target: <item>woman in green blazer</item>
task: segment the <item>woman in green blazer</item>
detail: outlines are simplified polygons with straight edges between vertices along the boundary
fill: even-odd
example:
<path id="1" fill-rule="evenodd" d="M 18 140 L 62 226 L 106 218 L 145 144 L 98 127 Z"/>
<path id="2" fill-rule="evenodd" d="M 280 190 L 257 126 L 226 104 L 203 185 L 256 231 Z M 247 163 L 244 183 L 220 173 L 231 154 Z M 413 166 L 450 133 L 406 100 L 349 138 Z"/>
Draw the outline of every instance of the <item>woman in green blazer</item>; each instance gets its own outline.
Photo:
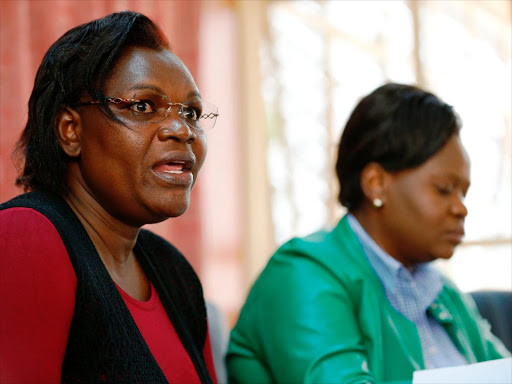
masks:
<path id="1" fill-rule="evenodd" d="M 431 260 L 450 258 L 464 235 L 463 225 L 467 211 L 463 201 L 469 186 L 469 162 L 459 138 L 460 123 L 453 109 L 435 96 L 416 87 L 388 83 L 363 98 L 352 113 L 341 138 L 336 170 L 340 183 L 340 201 L 349 211 L 333 230 L 318 232 L 304 238 L 296 238 L 283 245 L 271 259 L 252 289 L 232 333 L 227 359 L 229 378 L 232 383 L 344 383 L 410 382 L 415 370 L 473 363 L 510 355 L 501 342 L 492 335 L 487 324 L 480 316 L 473 302 L 430 266 Z"/>

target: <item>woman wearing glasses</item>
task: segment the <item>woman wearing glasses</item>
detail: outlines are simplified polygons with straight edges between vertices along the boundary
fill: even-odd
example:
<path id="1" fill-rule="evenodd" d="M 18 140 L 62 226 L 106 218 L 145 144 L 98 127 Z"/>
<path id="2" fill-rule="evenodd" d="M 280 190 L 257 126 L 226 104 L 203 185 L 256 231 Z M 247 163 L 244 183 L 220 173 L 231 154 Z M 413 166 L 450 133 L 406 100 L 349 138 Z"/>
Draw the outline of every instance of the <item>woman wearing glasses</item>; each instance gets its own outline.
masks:
<path id="1" fill-rule="evenodd" d="M 16 183 L 29 192 L 1 205 L 0 257 L 1 291 L 0 383 L 54 382 L 93 383 L 163 383 L 168 382 L 211 383 L 216 381 L 207 331 L 206 315 L 200 282 L 185 258 L 170 243 L 140 227 L 183 214 L 189 205 L 190 194 L 206 155 L 206 130 L 214 126 L 218 109 L 203 100 L 189 71 L 173 52 L 159 28 L 144 15 L 122 11 L 74 28 L 57 40 L 46 54 L 38 71 L 30 101 L 28 122 L 19 142 L 19 150 L 24 158 L 24 167 Z"/>
<path id="2" fill-rule="evenodd" d="M 349 211 L 334 229 L 291 240 L 278 250 L 254 285 L 231 336 L 227 359 L 229 376 L 234 383 L 370 383 L 411 381 L 414 370 L 460 365 L 499 358 L 509 354 L 500 341 L 495 338 L 477 312 L 473 302 L 429 265 L 432 260 L 450 258 L 464 235 L 464 221 L 467 211 L 463 201 L 469 186 L 469 162 L 459 138 L 460 124 L 452 108 L 430 93 L 411 86 L 388 83 L 363 98 L 352 113 L 341 138 L 336 169 L 341 188 L 340 201 Z"/>

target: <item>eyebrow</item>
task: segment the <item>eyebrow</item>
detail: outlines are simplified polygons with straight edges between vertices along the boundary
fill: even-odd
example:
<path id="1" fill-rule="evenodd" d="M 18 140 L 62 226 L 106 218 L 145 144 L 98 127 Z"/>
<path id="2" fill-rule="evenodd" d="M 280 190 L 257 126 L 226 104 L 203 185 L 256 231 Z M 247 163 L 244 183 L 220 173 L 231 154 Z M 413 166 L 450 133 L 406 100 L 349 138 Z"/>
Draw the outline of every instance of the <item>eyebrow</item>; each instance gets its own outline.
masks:
<path id="1" fill-rule="evenodd" d="M 432 174 L 431 177 L 435 179 L 440 178 L 449 177 L 447 178 L 453 179 L 458 183 L 468 187 L 468 189 L 471 184 L 471 180 L 461 177 L 456 173 L 450 172 L 446 172 L 448 173 L 440 174 Z"/>
<path id="2" fill-rule="evenodd" d="M 128 91 L 137 90 L 148 90 L 146 89 L 152 90 L 161 94 L 162 95 L 166 95 L 166 94 L 160 87 L 149 84 L 138 84 L 129 88 Z M 196 90 L 192 90 L 194 91 L 189 92 L 187 96 L 188 99 L 195 97 L 201 98 L 200 92 Z"/>
<path id="3" fill-rule="evenodd" d="M 165 94 L 165 93 L 160 87 L 147 84 L 138 84 L 129 88 L 128 91 L 137 90 L 147 90 L 145 89 L 153 90 L 161 94 Z"/>

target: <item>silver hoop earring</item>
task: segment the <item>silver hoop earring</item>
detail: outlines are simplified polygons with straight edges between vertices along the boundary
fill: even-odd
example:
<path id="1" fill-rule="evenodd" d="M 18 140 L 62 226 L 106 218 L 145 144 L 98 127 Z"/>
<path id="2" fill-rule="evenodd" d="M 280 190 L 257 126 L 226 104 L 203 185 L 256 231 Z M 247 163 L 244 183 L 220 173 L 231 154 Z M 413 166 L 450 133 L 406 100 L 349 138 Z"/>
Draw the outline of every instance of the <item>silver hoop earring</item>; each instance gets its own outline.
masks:
<path id="1" fill-rule="evenodd" d="M 374 207 L 377 208 L 381 208 L 383 205 L 383 201 L 381 199 L 377 198 L 374 198 L 372 202 Z"/>

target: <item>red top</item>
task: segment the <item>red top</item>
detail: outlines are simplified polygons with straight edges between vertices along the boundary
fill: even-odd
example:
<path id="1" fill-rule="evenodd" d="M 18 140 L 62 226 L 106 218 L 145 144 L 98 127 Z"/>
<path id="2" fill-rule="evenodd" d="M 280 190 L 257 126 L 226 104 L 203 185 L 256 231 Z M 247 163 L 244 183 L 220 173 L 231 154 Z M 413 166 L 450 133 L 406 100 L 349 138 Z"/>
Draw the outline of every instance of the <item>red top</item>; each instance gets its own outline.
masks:
<path id="1" fill-rule="evenodd" d="M 55 227 L 44 215 L 30 208 L 10 208 L 0 212 L 0 383 L 26 383 L 31 382 L 50 383 L 61 382 L 61 371 L 75 303 L 76 277 L 65 247 Z M 131 297 L 120 288 L 118 288 L 143 337 L 169 383 L 200 383 L 199 377 L 171 322 L 168 317 L 157 293 L 151 285 L 151 298 L 144 303 Z M 209 335 L 208 334 L 203 353 L 211 378 L 216 381 Z"/>

